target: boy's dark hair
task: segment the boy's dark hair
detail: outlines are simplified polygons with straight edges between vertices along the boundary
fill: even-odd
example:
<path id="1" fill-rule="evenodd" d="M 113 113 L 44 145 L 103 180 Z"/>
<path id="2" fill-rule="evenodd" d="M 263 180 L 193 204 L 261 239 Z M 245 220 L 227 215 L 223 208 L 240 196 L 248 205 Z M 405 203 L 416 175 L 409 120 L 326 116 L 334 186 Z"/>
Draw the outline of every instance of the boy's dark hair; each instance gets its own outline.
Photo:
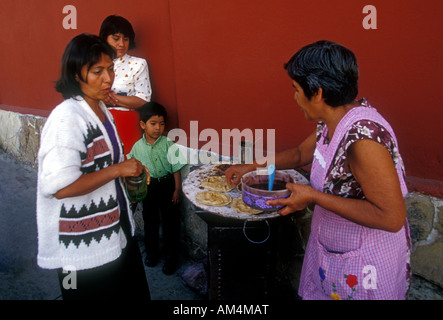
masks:
<path id="1" fill-rule="evenodd" d="M 151 117 L 156 116 L 163 116 L 165 123 L 167 119 L 167 113 L 164 107 L 158 103 L 151 101 L 146 103 L 139 109 L 140 116 L 140 120 L 146 123 Z"/>
<path id="2" fill-rule="evenodd" d="M 328 105 L 335 107 L 351 103 L 356 97 L 358 93 L 358 81 L 359 71 L 356 58 L 353 52 L 340 44 L 334 42 L 323 40 L 308 45 L 299 50 L 285 65 L 288 75 L 300 85 L 309 100 L 321 87 L 323 92 L 323 97 Z"/>
<path id="3" fill-rule="evenodd" d="M 136 47 L 135 40 L 135 33 L 131 24 L 128 20 L 120 16 L 114 15 L 110 15 L 103 21 L 100 29 L 99 36 L 105 41 L 107 41 L 107 37 L 114 34 L 118 33 L 122 33 L 124 36 L 129 38 L 129 45 L 128 50 L 134 49 Z"/>
<path id="4" fill-rule="evenodd" d="M 63 98 L 68 99 L 79 95 L 83 96 L 80 85 L 76 78 L 77 77 L 83 81 L 87 80 L 83 79 L 81 73 L 83 66 L 87 65 L 88 71 L 92 66 L 100 61 L 102 54 L 108 55 L 112 61 L 115 57 L 115 52 L 107 43 L 101 40 L 98 36 L 82 33 L 73 38 L 68 44 L 63 54 L 61 64 L 61 73 L 60 77 L 56 82 L 55 87 L 56 91 L 62 94 Z"/>

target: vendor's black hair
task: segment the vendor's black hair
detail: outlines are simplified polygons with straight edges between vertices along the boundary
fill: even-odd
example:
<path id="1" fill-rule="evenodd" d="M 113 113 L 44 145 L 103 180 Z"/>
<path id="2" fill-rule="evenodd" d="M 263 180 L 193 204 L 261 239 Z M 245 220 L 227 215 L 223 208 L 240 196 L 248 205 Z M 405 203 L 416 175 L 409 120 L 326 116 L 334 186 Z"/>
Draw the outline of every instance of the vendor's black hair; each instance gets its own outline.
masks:
<path id="1" fill-rule="evenodd" d="M 115 52 L 108 44 L 95 35 L 83 33 L 73 38 L 68 44 L 63 54 L 61 62 L 61 73 L 60 77 L 56 82 L 55 87 L 56 91 L 61 93 L 64 99 L 68 99 L 79 95 L 83 96 L 78 80 L 87 81 L 82 78 L 81 71 L 86 64 L 89 70 L 92 66 L 100 61 L 102 54 L 108 55 L 111 59 L 111 60 L 115 58 Z"/>
<path id="2" fill-rule="evenodd" d="M 108 36 L 118 33 L 122 33 L 124 36 L 129 38 L 129 45 L 128 50 L 134 49 L 136 47 L 135 38 L 135 33 L 131 24 L 128 20 L 120 16 L 114 15 L 110 15 L 104 19 L 100 28 L 99 36 L 105 41 L 107 41 Z"/>
<path id="3" fill-rule="evenodd" d="M 322 87 L 323 97 L 328 105 L 335 107 L 351 103 L 356 97 L 358 93 L 358 81 L 359 71 L 356 58 L 353 52 L 340 44 L 334 42 L 323 40 L 306 46 L 299 50 L 284 66 L 287 71 L 289 76 L 301 86 L 307 98 L 311 99 L 313 95 L 317 93 Z"/>
<path id="4" fill-rule="evenodd" d="M 167 119 L 167 113 L 165 108 L 160 104 L 156 102 L 150 101 L 141 106 L 139 110 L 140 116 L 140 120 L 146 123 L 151 117 L 156 116 L 163 116 L 165 123 Z"/>

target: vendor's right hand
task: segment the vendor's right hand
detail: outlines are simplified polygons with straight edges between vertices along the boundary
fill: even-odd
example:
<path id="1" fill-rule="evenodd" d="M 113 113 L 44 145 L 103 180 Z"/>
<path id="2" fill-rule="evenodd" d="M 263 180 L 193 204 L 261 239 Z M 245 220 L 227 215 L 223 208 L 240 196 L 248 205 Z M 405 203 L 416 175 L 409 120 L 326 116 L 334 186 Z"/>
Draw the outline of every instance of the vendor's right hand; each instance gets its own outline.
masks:
<path id="1" fill-rule="evenodd" d="M 145 167 L 141 164 L 142 163 L 134 158 L 130 159 L 122 162 L 117 165 L 119 165 L 120 175 L 122 177 L 126 177 L 130 176 L 133 177 L 137 177 L 141 175 Z"/>
<path id="2" fill-rule="evenodd" d="M 291 193 L 288 198 L 284 198 L 273 200 L 268 200 L 265 204 L 272 206 L 284 206 L 277 213 L 283 216 L 287 215 L 294 212 L 303 210 L 309 205 L 313 202 L 313 195 L 317 192 L 311 186 L 307 186 L 302 184 L 291 183 L 287 183 L 286 187 Z"/>
<path id="3" fill-rule="evenodd" d="M 252 164 L 238 164 L 230 167 L 225 171 L 225 174 L 228 184 L 233 185 L 238 185 L 241 181 L 241 177 L 245 174 L 251 171 L 255 170 L 256 167 Z"/>

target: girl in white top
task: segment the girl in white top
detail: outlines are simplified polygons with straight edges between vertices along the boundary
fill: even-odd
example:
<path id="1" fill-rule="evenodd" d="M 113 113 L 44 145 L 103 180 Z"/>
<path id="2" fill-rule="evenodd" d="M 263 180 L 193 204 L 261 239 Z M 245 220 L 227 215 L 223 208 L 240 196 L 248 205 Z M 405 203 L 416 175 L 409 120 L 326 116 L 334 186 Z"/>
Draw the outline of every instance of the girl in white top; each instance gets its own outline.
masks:
<path id="1" fill-rule="evenodd" d="M 140 104 L 142 105 L 150 100 L 151 96 L 151 91 L 149 78 L 148 67 L 146 60 L 141 58 L 136 57 L 126 54 L 114 60 L 114 65 L 115 79 L 110 96 L 114 103 L 127 108 L 137 108 Z M 124 108 L 119 108 L 123 110 L 129 110 Z M 126 96 L 122 96 L 121 94 L 126 94 Z M 111 38 L 115 37 L 113 34 Z"/>
<path id="2" fill-rule="evenodd" d="M 135 33 L 129 21 L 122 17 L 114 15 L 110 15 L 103 22 L 100 29 L 100 37 L 108 43 L 113 48 L 116 53 L 116 59 L 114 59 L 115 80 L 108 98 L 104 102 L 111 108 L 110 110 L 114 117 L 118 131 L 124 145 L 125 153 L 129 152 L 136 141 L 140 139 L 141 133 L 139 126 L 139 117 L 137 112 L 132 109 L 137 109 L 150 100 L 152 94 L 147 61 L 141 58 L 130 56 L 127 52 L 135 47 Z"/>

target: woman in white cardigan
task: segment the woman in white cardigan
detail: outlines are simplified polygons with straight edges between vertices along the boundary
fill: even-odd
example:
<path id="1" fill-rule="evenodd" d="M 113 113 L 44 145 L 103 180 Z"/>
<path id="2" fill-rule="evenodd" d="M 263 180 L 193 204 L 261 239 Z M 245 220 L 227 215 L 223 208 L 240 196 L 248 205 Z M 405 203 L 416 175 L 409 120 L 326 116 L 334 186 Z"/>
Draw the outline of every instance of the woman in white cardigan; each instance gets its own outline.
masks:
<path id="1" fill-rule="evenodd" d="M 138 246 L 133 238 L 135 225 L 123 186 L 122 177 L 141 175 L 144 168 L 135 158 L 124 162 L 123 148 L 112 117 L 102 101 L 108 97 L 114 79 L 113 50 L 97 36 L 82 34 L 73 38 L 67 46 L 62 58 L 61 75 L 55 87 L 66 100 L 57 106 L 51 113 L 43 129 L 38 157 L 39 161 L 37 195 L 38 252 L 37 261 L 40 267 L 58 270 L 63 299 L 135 299 L 151 299 Z"/>

